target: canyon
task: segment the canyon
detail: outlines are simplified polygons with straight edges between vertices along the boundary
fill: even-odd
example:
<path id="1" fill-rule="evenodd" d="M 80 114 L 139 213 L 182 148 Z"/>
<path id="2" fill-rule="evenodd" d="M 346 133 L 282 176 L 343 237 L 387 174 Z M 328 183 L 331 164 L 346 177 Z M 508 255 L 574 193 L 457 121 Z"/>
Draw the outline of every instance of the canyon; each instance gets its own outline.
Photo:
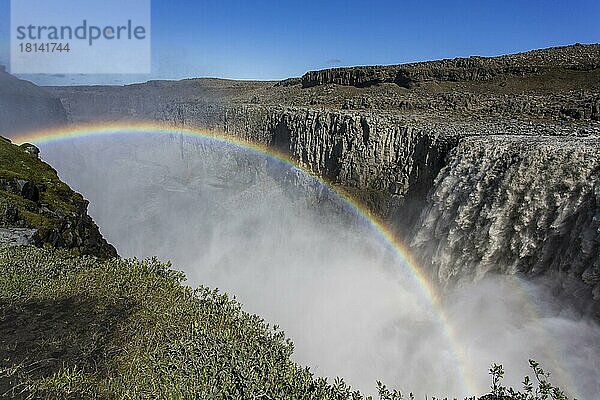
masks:
<path id="1" fill-rule="evenodd" d="M 487 377 L 479 377 L 470 391 L 460 387 L 458 361 L 480 370 L 498 359 L 514 368 L 526 358 L 540 356 L 556 372 L 555 377 L 570 393 L 597 394 L 597 324 L 600 312 L 600 45 L 572 45 L 497 57 L 473 57 L 398 65 L 333 68 L 279 81 L 242 81 L 208 78 L 150 82 L 120 86 L 79 86 L 39 87 L 0 71 L 0 120 L 2 175 L 0 179 L 0 240 L 6 265 L 19 259 L 28 275 L 41 271 L 52 278 L 85 270 L 78 267 L 69 271 L 70 263 L 96 263 L 85 257 L 76 262 L 73 253 L 45 249 L 42 255 L 21 244 L 69 249 L 74 253 L 106 259 L 112 278 L 121 279 L 115 268 L 143 269 L 157 262 L 118 259 L 112 240 L 123 257 L 160 257 L 185 270 L 189 286 L 208 285 L 239 297 L 246 310 L 281 324 L 296 344 L 293 361 L 310 366 L 321 376 L 344 376 L 363 391 L 377 378 L 427 393 L 483 393 Z M 347 194 L 369 212 L 378 216 L 417 261 L 423 274 L 441 291 L 439 306 L 423 303 L 418 290 L 385 243 L 356 212 L 348 212 L 334 195 L 336 190 Z M 123 128 L 141 121 L 174 127 L 167 135 L 87 136 L 86 140 L 14 145 L 23 132 L 109 123 Z M 262 154 L 176 133 L 178 127 L 218 132 L 273 149 L 298 163 L 308 174 Z M 169 265 L 153 268 L 141 279 L 175 273 Z M 46 266 L 29 262 L 39 257 L 54 260 Z M 457 348 L 465 354 L 463 359 L 447 354 Z M 103 295 L 112 302 L 112 287 Z M 455 331 L 453 344 L 446 332 Z"/>
<path id="2" fill-rule="evenodd" d="M 495 273 L 517 274 L 531 278 L 552 274 L 557 275 L 555 293 L 576 298 L 582 312 L 600 316 L 600 265 L 597 261 L 600 244 L 600 193 L 598 149 L 600 130 L 600 45 L 575 45 L 497 57 L 476 57 L 392 66 L 340 68 L 309 72 L 302 77 L 277 82 L 194 79 L 179 81 L 157 81 L 123 86 L 51 87 L 44 89 L 61 100 L 70 123 L 149 120 L 228 133 L 278 149 L 314 173 L 343 188 L 383 218 L 419 257 L 434 280 L 447 287 Z"/>
<path id="3" fill-rule="evenodd" d="M 28 103 L 9 102 L 16 79 L 3 72 L 0 97 L 6 117 L 1 128 L 6 136 L 39 126 L 35 119 L 53 124 L 99 122 L 154 121 L 180 126 L 215 130 L 269 146 L 287 154 L 301 165 L 352 195 L 387 222 L 404 242 L 410 245 L 432 278 L 445 288 L 495 273 L 516 274 L 533 279 L 552 274 L 561 277 L 554 280 L 556 293 L 576 298 L 581 311 L 600 317 L 600 265 L 597 257 L 600 246 L 600 192 L 598 148 L 600 128 L 600 45 L 574 45 L 497 57 L 475 57 L 391 66 L 352 67 L 308 72 L 304 76 L 280 81 L 238 81 L 204 78 L 175 81 L 158 81 L 122 86 L 71 86 L 38 88 L 19 80 Z M 26 125 L 10 122 L 23 106 L 35 111 Z"/>

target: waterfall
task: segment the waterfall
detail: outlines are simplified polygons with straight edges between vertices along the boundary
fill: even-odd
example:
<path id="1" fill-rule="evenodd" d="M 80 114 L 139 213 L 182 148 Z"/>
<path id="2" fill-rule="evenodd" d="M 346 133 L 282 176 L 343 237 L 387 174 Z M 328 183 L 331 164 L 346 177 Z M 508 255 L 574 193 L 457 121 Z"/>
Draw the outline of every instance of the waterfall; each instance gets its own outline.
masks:
<path id="1" fill-rule="evenodd" d="M 412 236 L 411 246 L 418 252 L 434 278 L 444 287 L 471 281 L 477 281 L 492 273 L 515 274 L 532 278 L 553 276 L 553 290 L 572 299 L 589 312 L 600 315 L 600 139 L 596 137 L 565 138 L 555 137 L 492 136 L 464 138 L 450 154 L 446 165 L 436 179 Z"/>

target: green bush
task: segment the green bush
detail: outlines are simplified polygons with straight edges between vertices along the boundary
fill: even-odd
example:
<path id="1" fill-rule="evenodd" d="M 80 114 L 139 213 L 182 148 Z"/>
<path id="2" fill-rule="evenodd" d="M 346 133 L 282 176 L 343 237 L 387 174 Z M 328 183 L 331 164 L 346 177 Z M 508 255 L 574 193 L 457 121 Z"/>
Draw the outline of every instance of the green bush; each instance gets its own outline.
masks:
<path id="1" fill-rule="evenodd" d="M 569 400 L 563 391 L 551 384 L 549 380 L 550 374 L 544 371 L 536 361 L 530 359 L 529 364 L 534 376 L 535 381 L 532 381 L 530 377 L 526 376 L 523 381 L 523 391 L 517 391 L 512 388 L 508 388 L 502 385 L 501 382 L 504 376 L 504 370 L 502 365 L 493 364 L 488 373 L 492 376 L 491 393 L 483 398 L 486 400 L 502 400 L 506 399 L 515 400 Z"/>

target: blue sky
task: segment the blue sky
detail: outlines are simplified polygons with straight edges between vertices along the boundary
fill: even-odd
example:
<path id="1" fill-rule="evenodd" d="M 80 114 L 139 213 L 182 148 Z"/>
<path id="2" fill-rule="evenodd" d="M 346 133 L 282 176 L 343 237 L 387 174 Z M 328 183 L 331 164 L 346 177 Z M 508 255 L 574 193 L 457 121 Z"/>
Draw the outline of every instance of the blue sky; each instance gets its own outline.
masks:
<path id="1" fill-rule="evenodd" d="M 152 7 L 152 74 L 141 76 L 22 76 L 27 79 L 46 84 L 101 83 L 121 83 L 154 79 L 178 79 L 187 77 L 210 76 L 243 79 L 278 79 L 300 75 L 308 70 L 350 65 L 386 64 L 474 55 L 487 56 L 565 44 L 600 42 L 600 0 L 551 1 L 523 0 L 483 1 L 356 1 L 313 1 L 153 0 Z M 9 64 L 9 0 L 0 0 L 0 64 Z"/>

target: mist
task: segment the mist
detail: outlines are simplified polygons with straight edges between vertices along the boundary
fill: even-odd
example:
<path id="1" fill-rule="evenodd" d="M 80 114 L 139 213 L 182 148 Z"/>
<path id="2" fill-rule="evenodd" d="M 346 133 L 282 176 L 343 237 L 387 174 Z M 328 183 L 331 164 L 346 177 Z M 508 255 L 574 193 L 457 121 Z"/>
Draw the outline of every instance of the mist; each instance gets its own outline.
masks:
<path id="1" fill-rule="evenodd" d="M 189 286 L 206 285 L 236 296 L 246 310 L 264 317 L 268 322 L 279 325 L 295 343 L 295 360 L 321 376 L 340 376 L 365 393 L 374 393 L 376 380 L 420 396 L 463 396 L 485 393 L 489 386 L 488 367 L 493 363 L 502 363 L 507 371 L 506 383 L 517 387 L 528 372 L 527 360 L 531 357 L 552 373 L 551 381 L 580 399 L 592 399 L 600 390 L 600 326 L 559 306 L 541 285 L 506 276 L 497 276 L 447 292 L 442 303 L 453 332 L 449 339 L 448 327 L 440 323 L 439 315 L 423 295 L 408 269 L 364 220 L 342 204 L 339 199 L 313 179 L 281 163 L 235 147 L 203 139 L 175 136 L 124 136 L 96 137 L 40 145 L 43 159 L 57 169 L 59 176 L 91 202 L 89 211 L 110 243 L 125 257 L 160 257 L 187 273 Z"/>

